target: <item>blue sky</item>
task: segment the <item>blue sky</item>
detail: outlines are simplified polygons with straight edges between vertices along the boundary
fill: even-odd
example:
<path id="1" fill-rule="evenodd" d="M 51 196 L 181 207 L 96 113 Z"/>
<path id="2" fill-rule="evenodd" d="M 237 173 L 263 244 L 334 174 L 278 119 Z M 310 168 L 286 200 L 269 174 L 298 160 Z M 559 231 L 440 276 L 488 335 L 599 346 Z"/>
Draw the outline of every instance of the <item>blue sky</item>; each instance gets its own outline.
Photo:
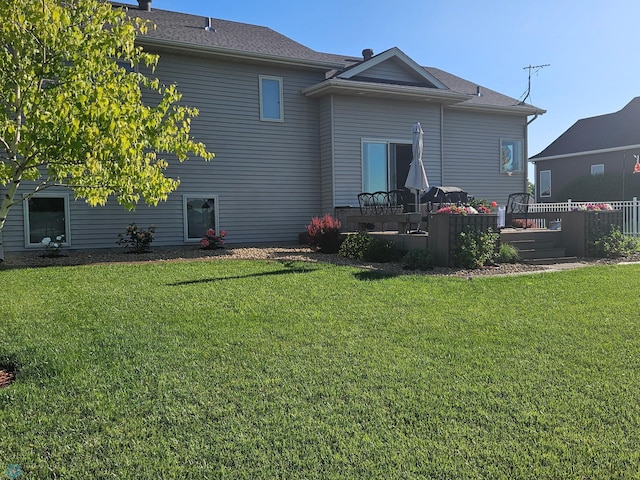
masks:
<path id="1" fill-rule="evenodd" d="M 640 92 L 640 2 L 636 0 L 534 0 L 485 0 L 481 2 L 465 0 L 409 0 L 353 2 L 332 0 L 314 2 L 264 1 L 220 2 L 196 0 L 153 0 L 152 7 L 247 23 L 267 26 L 317 51 L 356 56 L 365 48 L 372 48 L 376 54 L 396 46 L 421 65 L 436 67 L 514 98 L 521 98 L 527 89 L 527 65 L 551 64 L 532 76 L 531 96 L 527 101 L 548 111 L 529 126 L 529 156 L 537 154 L 579 119 L 618 111 Z"/>

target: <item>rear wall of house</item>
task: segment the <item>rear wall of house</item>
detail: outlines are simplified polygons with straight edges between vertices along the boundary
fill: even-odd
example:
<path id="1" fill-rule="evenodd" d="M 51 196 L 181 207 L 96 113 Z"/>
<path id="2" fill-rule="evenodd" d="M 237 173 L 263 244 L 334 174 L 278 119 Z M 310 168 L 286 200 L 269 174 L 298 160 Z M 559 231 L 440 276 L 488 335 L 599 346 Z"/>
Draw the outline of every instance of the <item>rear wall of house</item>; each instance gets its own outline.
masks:
<path id="1" fill-rule="evenodd" d="M 180 179 L 180 187 L 166 201 L 153 208 L 142 204 L 133 212 L 126 212 L 111 198 L 105 207 L 92 208 L 70 196 L 70 249 L 116 247 L 117 234 L 124 231 L 129 223 L 134 222 L 144 228 L 153 223 L 156 227 L 155 246 L 184 245 L 183 195 L 217 196 L 219 212 L 219 229 L 228 230 L 228 243 L 239 243 L 295 241 L 312 216 L 321 214 L 319 123 L 318 100 L 307 98 L 300 93 L 302 89 L 323 79 L 325 74 L 320 72 L 259 66 L 163 53 L 156 72 L 162 82 L 176 83 L 183 96 L 182 103 L 199 108 L 200 114 L 192 123 L 191 135 L 198 141 L 204 142 L 217 157 L 209 163 L 195 157 L 182 164 L 169 156 L 168 176 Z M 260 122 L 259 93 L 259 75 L 271 75 L 283 78 L 284 122 Z M 3 235 L 5 251 L 25 250 L 23 208 L 18 204 L 10 213 Z"/>

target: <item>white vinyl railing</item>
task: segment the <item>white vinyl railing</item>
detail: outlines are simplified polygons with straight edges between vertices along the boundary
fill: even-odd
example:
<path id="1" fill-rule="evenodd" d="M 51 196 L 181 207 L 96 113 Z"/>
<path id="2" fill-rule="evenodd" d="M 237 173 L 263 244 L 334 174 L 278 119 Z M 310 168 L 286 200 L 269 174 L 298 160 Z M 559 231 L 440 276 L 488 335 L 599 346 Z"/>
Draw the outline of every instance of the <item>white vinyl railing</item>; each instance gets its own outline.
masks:
<path id="1" fill-rule="evenodd" d="M 638 238 L 640 235 L 640 202 L 636 196 L 630 201 L 575 202 L 570 199 L 566 202 L 548 203 L 534 203 L 529 205 L 529 212 L 565 212 L 569 211 L 592 204 L 605 203 L 609 205 L 615 210 L 622 210 L 623 214 L 623 234 Z M 535 220 L 539 227 L 546 227 L 546 220 Z"/>

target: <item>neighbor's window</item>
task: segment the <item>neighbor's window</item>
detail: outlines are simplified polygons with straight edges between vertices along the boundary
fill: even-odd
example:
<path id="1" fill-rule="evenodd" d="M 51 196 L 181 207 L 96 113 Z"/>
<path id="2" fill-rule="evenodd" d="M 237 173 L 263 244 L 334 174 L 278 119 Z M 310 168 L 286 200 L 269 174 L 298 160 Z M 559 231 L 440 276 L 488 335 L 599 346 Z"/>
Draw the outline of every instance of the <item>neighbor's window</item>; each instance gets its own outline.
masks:
<path id="1" fill-rule="evenodd" d="M 29 198 L 24 201 L 25 234 L 26 246 L 32 246 L 40 244 L 43 239 L 47 237 L 54 239 L 59 236 L 64 235 L 65 245 L 70 243 L 68 219 L 68 197 L 65 195 L 37 195 Z"/>
<path id="2" fill-rule="evenodd" d="M 378 191 L 384 191 L 388 190 L 388 174 L 389 170 L 388 159 L 388 148 L 386 142 L 363 142 L 363 192 L 368 192 L 372 193 Z"/>
<path id="3" fill-rule="evenodd" d="M 197 195 L 183 195 L 184 222 L 185 241 L 198 241 L 205 236 L 207 229 L 217 229 L 218 221 L 218 205 L 217 196 L 207 195 Z"/>
<path id="4" fill-rule="evenodd" d="M 543 170 L 545 171 L 540 171 L 539 176 L 539 191 L 540 197 L 551 197 L 551 170 Z"/>
<path id="5" fill-rule="evenodd" d="M 591 175 L 597 175 L 604 174 L 604 164 L 593 164 L 595 165 L 591 165 Z"/>
<path id="6" fill-rule="evenodd" d="M 501 139 L 500 144 L 500 173 L 511 174 L 515 172 L 524 172 L 524 157 L 523 140 L 519 140 Z"/>
<path id="7" fill-rule="evenodd" d="M 282 78 L 278 77 L 266 76 L 259 76 L 260 96 L 260 119 L 264 121 L 284 121 L 283 109 Z"/>

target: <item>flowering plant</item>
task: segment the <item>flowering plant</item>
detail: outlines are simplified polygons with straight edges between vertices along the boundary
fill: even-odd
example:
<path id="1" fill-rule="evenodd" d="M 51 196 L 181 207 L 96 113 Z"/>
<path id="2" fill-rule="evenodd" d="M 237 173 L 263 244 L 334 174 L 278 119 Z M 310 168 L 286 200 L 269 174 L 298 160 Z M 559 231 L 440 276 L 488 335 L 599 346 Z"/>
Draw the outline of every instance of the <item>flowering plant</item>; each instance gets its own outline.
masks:
<path id="1" fill-rule="evenodd" d="M 222 248 L 225 242 L 224 238 L 227 234 L 227 232 L 223 230 L 216 234 L 216 231 L 213 229 L 208 229 L 205 234 L 205 235 L 200 241 L 200 245 L 201 249 L 217 249 Z"/>
<path id="2" fill-rule="evenodd" d="M 463 215 L 476 214 L 480 213 L 474 207 L 468 206 L 464 206 L 453 205 L 444 207 L 438 209 L 436 213 L 453 214 Z"/>
<path id="3" fill-rule="evenodd" d="M 153 239 L 155 228 L 154 224 L 149 226 L 148 230 L 139 230 L 136 224 L 132 223 L 127 228 L 125 234 L 119 234 L 117 243 L 130 248 L 133 253 L 142 253 L 147 252 Z"/>
<path id="4" fill-rule="evenodd" d="M 62 255 L 61 252 L 63 245 L 64 239 L 64 235 L 57 235 L 54 240 L 50 237 L 46 237 L 42 239 L 40 243 L 44 246 L 45 252 L 45 256 L 56 257 Z"/>
<path id="5" fill-rule="evenodd" d="M 609 211 L 613 210 L 612 205 L 605 203 L 588 203 L 585 205 L 581 205 L 573 209 L 575 211 Z"/>

